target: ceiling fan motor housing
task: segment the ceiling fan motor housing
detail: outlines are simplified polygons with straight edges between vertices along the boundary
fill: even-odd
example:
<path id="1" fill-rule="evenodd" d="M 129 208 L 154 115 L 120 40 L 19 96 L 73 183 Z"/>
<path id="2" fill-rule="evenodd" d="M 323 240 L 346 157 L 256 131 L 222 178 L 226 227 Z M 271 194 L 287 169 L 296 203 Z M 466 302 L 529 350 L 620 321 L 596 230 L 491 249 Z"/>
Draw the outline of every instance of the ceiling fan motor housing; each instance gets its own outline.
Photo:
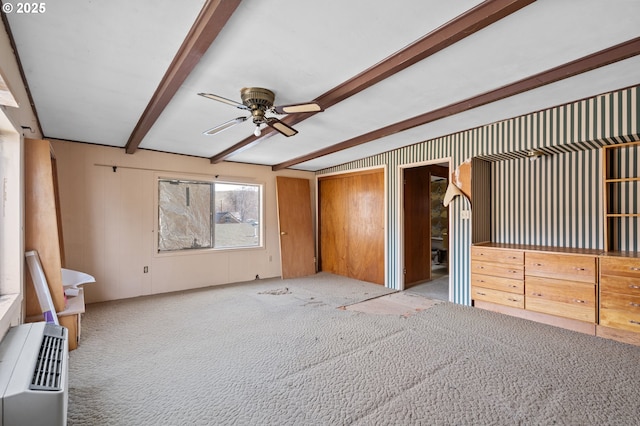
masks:
<path id="1" fill-rule="evenodd" d="M 275 99 L 275 93 L 265 88 L 251 87 L 241 89 L 241 95 L 242 103 L 250 109 L 252 114 L 254 123 L 258 124 L 264 122 L 265 117 L 264 116 L 266 111 L 272 107 Z"/>

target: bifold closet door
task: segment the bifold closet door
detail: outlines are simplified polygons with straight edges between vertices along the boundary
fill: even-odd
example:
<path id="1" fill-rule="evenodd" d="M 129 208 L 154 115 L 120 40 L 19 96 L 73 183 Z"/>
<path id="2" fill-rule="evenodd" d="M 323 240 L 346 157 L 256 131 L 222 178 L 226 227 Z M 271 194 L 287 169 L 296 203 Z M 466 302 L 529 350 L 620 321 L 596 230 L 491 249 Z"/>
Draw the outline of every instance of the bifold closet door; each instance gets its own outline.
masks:
<path id="1" fill-rule="evenodd" d="M 324 177 L 319 179 L 319 216 L 320 270 L 369 282 L 384 285 L 384 215 L 385 210 L 384 187 L 384 172 L 382 168 L 360 172 Z"/>

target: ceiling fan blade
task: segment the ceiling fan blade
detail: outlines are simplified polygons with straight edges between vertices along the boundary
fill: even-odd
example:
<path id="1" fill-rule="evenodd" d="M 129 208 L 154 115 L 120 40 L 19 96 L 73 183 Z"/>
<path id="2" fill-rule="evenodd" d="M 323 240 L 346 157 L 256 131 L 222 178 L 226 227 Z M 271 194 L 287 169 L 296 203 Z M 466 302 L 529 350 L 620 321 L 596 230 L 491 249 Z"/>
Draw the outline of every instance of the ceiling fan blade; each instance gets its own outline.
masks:
<path id="1" fill-rule="evenodd" d="M 246 110 L 250 109 L 248 107 L 243 104 L 237 102 L 220 96 L 214 94 L 204 93 L 198 93 L 198 95 L 214 100 L 225 103 L 240 109 Z"/>
<path id="2" fill-rule="evenodd" d="M 288 137 L 296 135 L 299 132 L 276 118 L 271 117 L 271 118 L 266 119 L 266 124 L 270 127 L 282 134 Z"/>
<path id="3" fill-rule="evenodd" d="M 235 125 L 243 122 L 247 120 L 249 118 L 247 117 L 238 117 L 236 118 L 228 121 L 222 124 L 207 130 L 202 134 L 207 135 L 212 135 L 223 131 Z"/>
<path id="4" fill-rule="evenodd" d="M 320 112 L 324 110 L 318 103 L 314 102 L 309 102 L 307 103 L 293 104 L 289 105 L 277 106 L 273 107 L 274 112 L 280 114 L 303 113 L 316 112 Z"/>

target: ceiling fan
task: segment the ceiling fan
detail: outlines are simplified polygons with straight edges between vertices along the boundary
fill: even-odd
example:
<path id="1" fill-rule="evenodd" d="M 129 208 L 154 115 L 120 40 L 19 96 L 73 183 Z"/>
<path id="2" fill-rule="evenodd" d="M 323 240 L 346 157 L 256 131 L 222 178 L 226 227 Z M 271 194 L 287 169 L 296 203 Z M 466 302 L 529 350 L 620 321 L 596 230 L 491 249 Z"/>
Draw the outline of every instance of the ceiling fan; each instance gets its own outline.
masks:
<path id="1" fill-rule="evenodd" d="M 260 136 L 261 132 L 261 126 L 265 125 L 270 127 L 287 137 L 293 136 L 298 133 L 296 130 L 274 117 L 267 117 L 265 113 L 269 112 L 279 114 L 302 113 L 319 112 L 323 111 L 322 107 L 316 102 L 311 102 L 279 106 L 274 106 L 275 94 L 273 91 L 264 88 L 254 87 L 250 87 L 241 89 L 241 103 L 216 95 L 207 93 L 198 93 L 198 95 L 234 106 L 239 109 L 245 110 L 250 112 L 251 116 L 242 116 L 235 118 L 203 132 L 206 135 L 213 135 L 245 121 L 251 117 L 253 122 L 256 126 L 254 133 L 255 136 Z"/>

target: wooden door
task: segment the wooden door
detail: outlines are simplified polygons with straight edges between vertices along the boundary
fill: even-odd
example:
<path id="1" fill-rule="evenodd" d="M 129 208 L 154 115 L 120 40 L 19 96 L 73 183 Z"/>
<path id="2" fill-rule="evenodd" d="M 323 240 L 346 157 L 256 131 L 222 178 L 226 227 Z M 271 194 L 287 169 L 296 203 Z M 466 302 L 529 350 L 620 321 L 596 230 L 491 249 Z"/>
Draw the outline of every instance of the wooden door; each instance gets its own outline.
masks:
<path id="1" fill-rule="evenodd" d="M 277 200 L 277 206 L 279 222 L 282 279 L 300 277 L 315 274 L 316 270 L 310 187 L 310 181 L 306 179 L 281 177 L 276 178 Z"/>
<path id="2" fill-rule="evenodd" d="M 429 167 L 417 167 L 404 169 L 404 191 L 403 195 L 404 207 L 404 275 L 405 289 L 413 284 L 431 279 L 431 217 L 430 189 L 431 175 Z"/>

